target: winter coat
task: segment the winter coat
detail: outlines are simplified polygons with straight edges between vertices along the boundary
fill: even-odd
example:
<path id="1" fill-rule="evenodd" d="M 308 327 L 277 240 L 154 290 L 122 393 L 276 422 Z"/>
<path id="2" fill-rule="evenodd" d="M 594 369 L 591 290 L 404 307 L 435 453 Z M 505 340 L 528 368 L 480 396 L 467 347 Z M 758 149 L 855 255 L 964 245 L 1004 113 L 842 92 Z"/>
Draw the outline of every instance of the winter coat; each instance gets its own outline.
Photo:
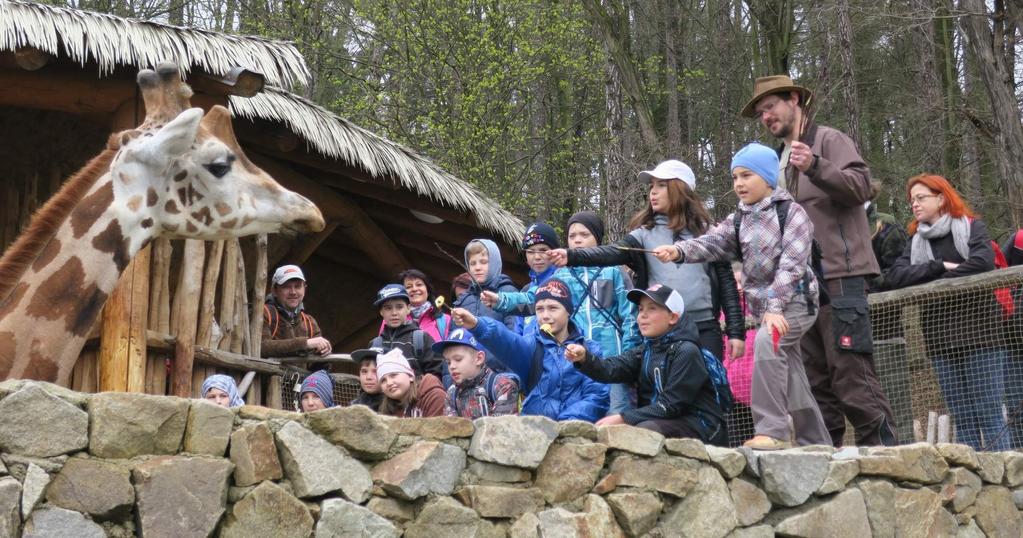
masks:
<path id="1" fill-rule="evenodd" d="M 821 246 L 822 252 L 823 275 L 826 280 L 854 276 L 871 276 L 879 274 L 879 266 L 874 256 L 870 240 L 871 232 L 863 206 L 871 197 L 871 174 L 850 137 L 840 131 L 829 127 L 809 124 L 800 141 L 808 145 L 817 159 L 807 172 L 798 172 L 798 178 L 786 185 L 795 201 L 803 207 L 814 225 L 815 237 Z M 778 148 L 779 155 L 784 150 L 783 146 Z"/>
<path id="2" fill-rule="evenodd" d="M 870 280 L 870 292 L 882 291 L 889 288 L 884 279 L 884 274 L 895 262 L 901 255 L 908 241 L 908 235 L 904 229 L 893 222 L 884 220 L 879 231 L 872 238 L 871 242 L 873 251 L 881 271 L 881 275 Z M 879 214 L 879 219 L 884 217 Z"/>
<path id="3" fill-rule="evenodd" d="M 260 351 L 262 357 L 284 357 L 308 354 L 307 339 L 322 336 L 321 330 L 314 317 L 304 312 L 304 308 L 300 306 L 297 312 L 293 313 L 277 303 L 276 299 L 271 294 L 266 300 L 263 319 L 264 319 Z M 276 322 L 276 327 L 271 327 L 272 322 Z M 274 308 L 274 313 L 268 310 Z"/>
<path id="4" fill-rule="evenodd" d="M 597 341 L 605 355 L 617 355 L 639 344 L 641 338 L 636 323 L 635 305 L 626 298 L 629 287 L 625 276 L 619 266 L 607 267 L 581 267 L 561 268 L 552 275 L 566 284 L 569 288 L 575 309 L 572 320 L 587 340 Z M 527 304 L 532 306 L 535 302 L 535 288 L 518 293 L 502 293 L 494 309 L 500 312 L 513 310 Z"/>
<path id="5" fill-rule="evenodd" d="M 416 401 L 404 409 L 402 413 L 395 415 L 396 416 L 410 418 L 415 417 L 433 417 L 445 415 L 445 410 L 446 392 L 439 379 L 433 375 L 427 374 L 419 378 L 419 386 Z"/>
<path id="6" fill-rule="evenodd" d="M 453 385 L 447 389 L 446 414 L 450 416 L 456 416 L 472 419 L 488 416 L 513 415 L 518 414 L 519 384 L 515 376 L 505 373 L 498 373 L 484 366 L 479 375 L 472 379 L 465 380 L 459 385 Z"/>
<path id="7" fill-rule="evenodd" d="M 601 359 L 588 352 L 584 360 L 574 366 L 593 379 L 607 383 L 633 383 L 637 386 L 638 407 L 620 413 L 626 424 L 634 425 L 652 419 L 681 419 L 695 430 L 705 435 L 704 441 L 708 441 L 724 422 L 725 413 L 717 403 L 714 388 L 706 368 L 699 345 L 697 326 L 688 316 L 684 316 L 667 334 L 655 339 L 644 338 L 642 345 L 618 356 Z"/>
<path id="8" fill-rule="evenodd" d="M 370 394 L 360 390 L 359 396 L 351 401 L 350 405 L 363 405 L 368 407 L 375 411 L 379 410 L 380 405 L 383 398 L 384 397 L 382 393 Z"/>
<path id="9" fill-rule="evenodd" d="M 431 305 L 427 309 L 422 315 L 418 322 L 418 326 L 436 342 L 445 339 L 450 332 L 452 323 L 450 315 L 446 314 L 442 314 L 439 318 L 434 318 L 435 307 Z M 386 323 L 382 320 L 379 334 L 383 333 Z M 410 313 L 407 319 L 414 322 L 414 319 Z"/>
<path id="10" fill-rule="evenodd" d="M 535 320 L 533 300 L 528 302 L 518 302 L 512 305 L 499 303 L 494 306 L 493 310 L 501 314 L 511 314 L 522 317 L 522 319 L 517 328 L 518 334 L 525 334 L 534 329 Z M 536 290 L 554 275 L 557 271 L 558 267 L 552 265 L 546 270 L 538 274 L 531 269 L 529 270 L 530 282 L 526 285 L 522 287 L 518 293 L 535 294 Z M 500 295 L 505 296 L 512 292 L 502 292 Z"/>
<path id="11" fill-rule="evenodd" d="M 498 320 L 517 333 L 522 333 L 522 318 L 513 314 L 501 315 L 483 304 L 480 298 L 482 291 L 503 292 L 517 292 L 518 288 L 509 277 L 501 273 L 503 267 L 500 251 L 493 241 L 486 239 L 474 239 L 486 246 L 488 253 L 488 272 L 484 283 L 479 283 L 473 280 L 470 289 L 456 299 L 454 306 L 464 308 L 472 313 L 478 318 L 483 316 Z M 465 267 L 469 266 L 467 253 L 465 258 Z"/>
<path id="12" fill-rule="evenodd" d="M 579 372 L 564 356 L 564 348 L 543 332 L 535 331 L 528 336 L 520 336 L 493 320 L 482 317 L 471 331 L 479 341 L 521 379 L 524 392 L 528 391 L 519 414 L 526 415 L 543 415 L 555 420 L 582 420 L 593 422 L 604 416 L 609 406 L 609 389 L 605 384 L 596 382 Z M 574 343 L 586 346 L 595 355 L 599 356 L 599 346 L 590 341 L 586 341 L 570 321 L 570 336 L 564 344 Z M 534 386 L 529 386 L 534 366 L 534 362 L 539 354 L 541 371 L 536 377 Z"/>
<path id="13" fill-rule="evenodd" d="M 423 348 L 419 354 L 415 354 L 414 341 L 414 332 L 420 328 L 412 321 L 407 321 L 401 325 L 395 328 L 385 326 L 380 336 L 382 340 L 382 346 L 385 352 L 395 348 L 401 349 L 403 354 L 410 364 L 417 376 L 428 374 L 433 374 L 439 378 L 442 376 L 442 358 L 436 356 L 432 349 L 433 339 L 428 333 L 423 335 Z M 372 342 L 366 347 L 372 347 Z"/>

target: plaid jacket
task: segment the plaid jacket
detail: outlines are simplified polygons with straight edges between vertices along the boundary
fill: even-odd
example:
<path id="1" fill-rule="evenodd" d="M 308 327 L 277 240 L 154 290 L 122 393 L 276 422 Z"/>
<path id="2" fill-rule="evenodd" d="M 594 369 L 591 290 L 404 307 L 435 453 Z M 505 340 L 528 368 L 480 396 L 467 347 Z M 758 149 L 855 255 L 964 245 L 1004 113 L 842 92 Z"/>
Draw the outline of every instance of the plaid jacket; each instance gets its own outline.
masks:
<path id="1" fill-rule="evenodd" d="M 743 258 L 744 290 L 751 313 L 759 320 L 765 312 L 780 313 L 797 293 L 802 293 L 801 282 L 805 273 L 813 274 L 809 267 L 813 234 L 813 225 L 803 208 L 798 203 L 792 203 L 789 208 L 784 236 L 781 234 L 774 202 L 791 199 L 791 195 L 783 189 L 776 189 L 771 196 L 752 205 L 739 204 L 737 213 L 743 213 L 739 237 Z M 736 258 L 735 212 L 701 237 L 675 243 L 685 262 L 701 262 L 731 260 Z M 807 299 L 816 302 L 818 295 L 818 283 L 812 279 Z M 785 243 L 778 242 L 781 237 Z"/>

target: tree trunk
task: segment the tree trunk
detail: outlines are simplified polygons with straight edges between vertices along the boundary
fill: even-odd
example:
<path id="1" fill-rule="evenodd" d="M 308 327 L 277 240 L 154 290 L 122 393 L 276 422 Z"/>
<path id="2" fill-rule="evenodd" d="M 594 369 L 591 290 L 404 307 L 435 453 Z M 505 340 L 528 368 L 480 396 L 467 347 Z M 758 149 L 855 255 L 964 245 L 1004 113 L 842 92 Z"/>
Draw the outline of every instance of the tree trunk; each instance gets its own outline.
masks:
<path id="1" fill-rule="evenodd" d="M 846 132 L 858 146 L 862 146 L 862 141 L 860 135 L 860 120 L 859 101 L 857 96 L 855 78 L 855 66 L 853 52 L 853 36 L 852 25 L 849 13 L 849 0 L 837 0 L 836 4 L 837 10 L 836 18 L 839 50 L 842 66 L 841 80 L 842 90 L 848 124 Z"/>
<path id="2" fill-rule="evenodd" d="M 666 142 L 667 155 L 676 158 L 681 158 L 682 139 L 679 111 L 679 100 L 678 59 L 676 51 L 676 35 L 678 28 L 678 6 L 676 0 L 666 0 L 663 3 L 665 66 L 666 77 L 665 82 L 667 101 Z"/>
<path id="3" fill-rule="evenodd" d="M 950 172 L 944 168 L 944 145 L 946 141 L 944 98 L 942 94 L 943 82 L 939 77 L 935 52 L 936 42 L 933 0 L 912 0 L 913 16 L 921 22 L 913 26 L 911 43 L 918 55 L 915 77 L 919 89 L 918 98 L 920 117 L 918 132 L 929 134 L 920 138 L 922 155 L 920 160 L 926 170 L 946 175 Z"/>
<path id="4" fill-rule="evenodd" d="M 789 55 L 792 38 L 794 34 L 794 14 L 792 0 L 747 0 L 746 3 L 760 27 L 760 34 L 764 41 L 763 46 L 766 50 L 766 56 L 763 61 L 766 75 L 789 74 Z"/>

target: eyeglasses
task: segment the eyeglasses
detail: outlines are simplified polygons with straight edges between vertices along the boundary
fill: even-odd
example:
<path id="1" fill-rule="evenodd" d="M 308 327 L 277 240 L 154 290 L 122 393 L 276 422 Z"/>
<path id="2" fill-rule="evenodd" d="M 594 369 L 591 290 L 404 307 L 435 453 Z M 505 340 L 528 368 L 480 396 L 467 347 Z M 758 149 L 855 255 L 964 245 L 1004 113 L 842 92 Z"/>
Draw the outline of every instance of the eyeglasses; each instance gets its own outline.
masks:
<path id="1" fill-rule="evenodd" d="M 925 200 L 939 196 L 941 194 L 931 194 L 927 195 L 919 194 L 914 196 L 910 197 L 910 204 L 923 204 Z"/>
<path id="2" fill-rule="evenodd" d="M 765 113 L 771 113 L 775 107 L 784 100 L 780 98 L 777 98 L 769 102 L 765 100 L 761 101 L 762 106 L 758 106 L 758 107 L 754 109 L 754 117 L 757 119 L 761 119 Z"/>

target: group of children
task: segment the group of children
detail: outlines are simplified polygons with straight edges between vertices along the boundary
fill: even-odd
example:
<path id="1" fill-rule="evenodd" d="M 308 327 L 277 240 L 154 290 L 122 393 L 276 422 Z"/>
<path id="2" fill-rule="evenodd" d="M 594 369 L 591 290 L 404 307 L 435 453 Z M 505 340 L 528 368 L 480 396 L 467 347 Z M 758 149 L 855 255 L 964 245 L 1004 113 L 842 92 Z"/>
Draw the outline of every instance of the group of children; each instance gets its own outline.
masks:
<path id="1" fill-rule="evenodd" d="M 803 209 L 776 183 L 780 164 L 774 150 L 754 143 L 737 152 L 732 163 L 733 184 L 740 201 L 736 212 L 715 227 L 695 192 L 696 178 L 686 164 L 670 160 L 638 177 L 649 185 L 648 206 L 632 220 L 632 232 L 615 244 L 603 245 L 604 225 L 594 212 L 577 212 L 567 222 L 568 249 L 563 248 L 554 229 L 543 222 L 529 226 L 522 244 L 530 271 L 530 283 L 518 290 L 503 273 L 498 245 L 484 238 L 471 241 L 465 248 L 466 274 L 455 279 L 456 298 L 445 314 L 426 275 L 412 269 L 379 291 L 375 303 L 383 320 L 379 337 L 351 356 L 359 363 L 360 396 L 351 403 L 368 406 L 384 414 L 407 417 L 448 415 L 471 418 L 509 414 L 542 415 L 557 420 L 579 419 L 602 424 L 630 424 L 674 437 L 690 437 L 721 446 L 729 442 L 725 419 L 733 401 L 721 362 L 744 355 L 746 323 L 731 260 L 741 260 L 747 304 L 761 327 L 756 332 L 751 406 L 756 434 L 747 444 L 760 450 L 830 442 L 801 366 L 798 341 L 815 316 L 819 287 L 809 266 L 813 228 Z M 311 412 L 334 405 L 330 374 L 316 371 L 302 382 L 301 409 Z M 234 403 L 231 390 L 211 384 L 210 394 Z"/>

